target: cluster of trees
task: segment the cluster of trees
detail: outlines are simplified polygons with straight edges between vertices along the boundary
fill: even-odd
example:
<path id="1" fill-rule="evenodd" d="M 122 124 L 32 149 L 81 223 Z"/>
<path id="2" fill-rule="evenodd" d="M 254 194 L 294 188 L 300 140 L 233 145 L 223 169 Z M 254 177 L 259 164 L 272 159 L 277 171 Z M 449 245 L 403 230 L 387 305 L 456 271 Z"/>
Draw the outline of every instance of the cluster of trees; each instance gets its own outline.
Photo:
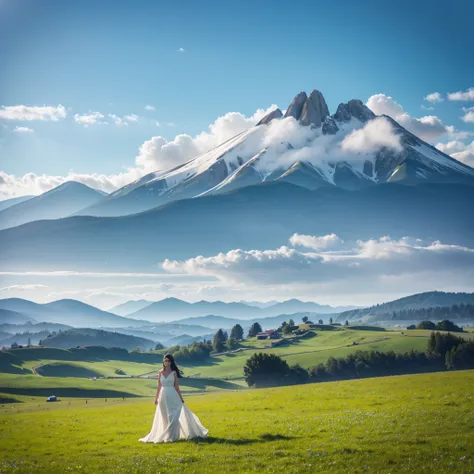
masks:
<path id="1" fill-rule="evenodd" d="M 374 351 L 359 351 L 340 358 L 331 357 L 325 362 L 311 368 L 307 371 L 299 366 L 289 367 L 285 361 L 277 356 L 261 353 L 255 354 L 247 360 L 244 369 L 245 380 L 249 386 L 264 386 L 335 380 L 405 374 L 447 370 L 466 369 L 474 368 L 474 341 L 469 341 L 451 334 L 443 334 L 439 332 L 433 332 L 429 338 L 426 352 L 412 351 L 402 354 L 398 354 L 393 351 L 386 352 Z"/>
<path id="2" fill-rule="evenodd" d="M 309 381 L 309 375 L 307 371 L 298 365 L 290 367 L 285 360 L 273 354 L 258 353 L 251 356 L 246 362 L 243 369 L 246 383 L 250 386 L 265 387 L 278 385 L 295 384 L 305 383 Z"/>
<path id="3" fill-rule="evenodd" d="M 422 329 L 443 331 L 458 332 L 464 332 L 462 328 L 458 326 L 451 321 L 447 320 L 443 320 L 436 323 L 428 320 L 424 320 L 415 325 L 408 326 L 407 329 Z"/>
<path id="4" fill-rule="evenodd" d="M 172 354 L 174 358 L 180 361 L 202 361 L 210 357 L 210 355 L 213 350 L 213 346 L 211 341 L 204 341 L 200 342 L 196 341 L 187 346 L 182 346 L 178 345 L 167 348 L 164 352 Z"/>
<path id="5" fill-rule="evenodd" d="M 278 331 L 286 335 L 291 334 L 292 334 L 292 332 L 298 328 L 293 319 L 291 319 L 287 322 L 283 321 L 278 329 Z M 302 318 L 304 322 L 305 317 L 307 320 L 306 316 Z"/>
<path id="6" fill-rule="evenodd" d="M 230 337 L 226 331 L 219 329 L 214 336 L 212 347 L 212 351 L 218 353 L 230 350 L 238 349 L 239 343 L 244 337 L 244 330 L 240 324 L 236 324 L 231 330 Z M 263 331 L 258 323 L 254 323 L 250 329 L 250 331 L 258 331 L 255 333 Z M 253 337 L 249 333 L 249 337 Z"/>

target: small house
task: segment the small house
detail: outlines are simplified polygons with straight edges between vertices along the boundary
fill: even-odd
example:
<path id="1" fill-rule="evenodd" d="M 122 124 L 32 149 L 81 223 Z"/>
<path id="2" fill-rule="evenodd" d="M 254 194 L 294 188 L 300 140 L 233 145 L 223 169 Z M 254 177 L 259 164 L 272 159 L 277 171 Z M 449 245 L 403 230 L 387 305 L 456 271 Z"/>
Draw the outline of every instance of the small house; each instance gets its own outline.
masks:
<path id="1" fill-rule="evenodd" d="M 49 396 L 46 400 L 46 402 L 54 402 L 58 401 L 56 396 L 54 395 Z"/>
<path id="2" fill-rule="evenodd" d="M 278 331 L 274 330 L 267 330 L 256 334 L 256 336 L 258 340 L 272 339 L 276 339 L 280 338 Z"/>

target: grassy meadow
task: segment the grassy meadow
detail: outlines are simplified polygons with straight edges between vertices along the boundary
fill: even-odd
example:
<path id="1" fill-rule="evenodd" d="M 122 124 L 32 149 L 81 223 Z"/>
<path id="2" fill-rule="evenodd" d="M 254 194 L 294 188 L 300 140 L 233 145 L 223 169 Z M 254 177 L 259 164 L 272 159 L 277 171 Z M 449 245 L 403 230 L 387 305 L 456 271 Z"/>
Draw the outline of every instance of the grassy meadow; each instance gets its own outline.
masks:
<path id="1" fill-rule="evenodd" d="M 466 473 L 474 471 L 474 371 L 458 371 L 312 384 L 278 388 L 212 392 L 186 396 L 187 403 L 210 431 L 208 440 L 182 441 L 170 444 L 144 444 L 137 442 L 150 428 L 155 407 L 151 398 L 85 400 L 74 398 L 51 404 L 31 396 L 15 395 L 18 402 L 0 405 L 0 473 L 61 473 L 70 472 L 93 473 L 189 473 L 274 472 L 297 473 L 325 472 L 356 473 Z"/>

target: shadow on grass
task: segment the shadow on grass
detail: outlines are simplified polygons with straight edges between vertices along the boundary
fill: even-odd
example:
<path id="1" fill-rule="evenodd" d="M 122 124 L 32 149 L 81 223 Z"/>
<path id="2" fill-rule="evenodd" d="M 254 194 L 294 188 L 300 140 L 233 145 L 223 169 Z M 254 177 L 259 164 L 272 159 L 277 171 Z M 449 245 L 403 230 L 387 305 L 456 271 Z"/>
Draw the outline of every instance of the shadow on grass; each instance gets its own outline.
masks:
<path id="1" fill-rule="evenodd" d="M 229 437 L 229 438 L 208 437 L 206 438 L 195 438 L 184 442 L 193 442 L 199 444 L 217 444 L 238 445 L 236 446 L 255 444 L 275 441 L 284 440 L 291 440 L 297 437 L 291 437 L 279 434 L 275 434 L 265 433 L 254 439 L 250 438 L 240 438 L 234 439 Z"/>
<path id="2" fill-rule="evenodd" d="M 21 401 L 13 398 L 0 396 L 0 402 L 1 404 L 18 403 L 24 403 Z"/>
<path id="3" fill-rule="evenodd" d="M 241 390 L 245 388 L 240 385 L 230 382 L 224 380 L 216 379 L 209 379 L 185 378 L 181 378 L 180 381 L 180 385 L 184 387 L 189 387 L 204 390 L 211 388 L 216 388 L 230 390 Z"/>
<path id="4" fill-rule="evenodd" d="M 93 370 L 83 367 L 65 363 L 52 363 L 50 364 L 46 364 L 36 368 L 36 372 L 41 376 L 54 377 L 67 377 L 82 378 L 101 377 L 102 374 Z"/>
<path id="5" fill-rule="evenodd" d="M 0 392 L 7 394 L 11 394 L 33 396 L 49 396 L 54 394 L 59 397 L 90 398 L 119 398 L 123 397 L 130 398 L 139 398 L 140 396 L 132 393 L 110 390 L 89 390 L 85 389 L 64 387 L 28 388 L 6 387 L 0 387 Z"/>

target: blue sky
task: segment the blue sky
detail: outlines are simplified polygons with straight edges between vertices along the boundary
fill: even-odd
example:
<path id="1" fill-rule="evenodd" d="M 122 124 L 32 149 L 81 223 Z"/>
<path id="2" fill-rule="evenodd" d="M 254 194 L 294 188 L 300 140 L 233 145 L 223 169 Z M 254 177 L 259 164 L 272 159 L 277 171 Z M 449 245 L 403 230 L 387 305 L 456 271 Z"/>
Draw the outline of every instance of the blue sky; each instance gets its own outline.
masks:
<path id="1" fill-rule="evenodd" d="M 316 88 L 323 92 L 332 114 L 339 103 L 355 98 L 365 101 L 376 93 L 391 96 L 412 117 L 432 115 L 461 131 L 474 132 L 474 123 L 461 121 L 463 107 L 473 107 L 474 101 L 445 101 L 433 104 L 423 99 L 427 94 L 465 91 L 474 86 L 474 64 L 471 59 L 474 42 L 474 3 L 469 1 L 434 2 L 422 1 L 383 2 L 369 0 L 362 2 L 264 1 L 184 1 L 176 2 L 152 1 L 0 0 L 0 106 L 65 106 L 67 116 L 58 120 L 0 120 L 0 171 L 20 178 L 28 173 L 49 176 L 66 176 L 70 171 L 86 174 L 115 174 L 134 166 L 140 146 L 155 135 L 172 141 L 177 134 L 196 135 L 228 112 L 239 112 L 247 117 L 274 104 L 285 109 L 297 92 Z M 74 116 L 99 112 L 109 124 L 84 126 L 74 121 Z M 125 126 L 116 126 L 110 114 L 120 118 L 137 116 Z M 463 142 L 467 147 L 473 138 L 466 135 Z M 439 138 L 440 142 L 455 139 L 446 135 Z M 152 105 L 156 110 L 145 110 L 145 105 Z"/>

